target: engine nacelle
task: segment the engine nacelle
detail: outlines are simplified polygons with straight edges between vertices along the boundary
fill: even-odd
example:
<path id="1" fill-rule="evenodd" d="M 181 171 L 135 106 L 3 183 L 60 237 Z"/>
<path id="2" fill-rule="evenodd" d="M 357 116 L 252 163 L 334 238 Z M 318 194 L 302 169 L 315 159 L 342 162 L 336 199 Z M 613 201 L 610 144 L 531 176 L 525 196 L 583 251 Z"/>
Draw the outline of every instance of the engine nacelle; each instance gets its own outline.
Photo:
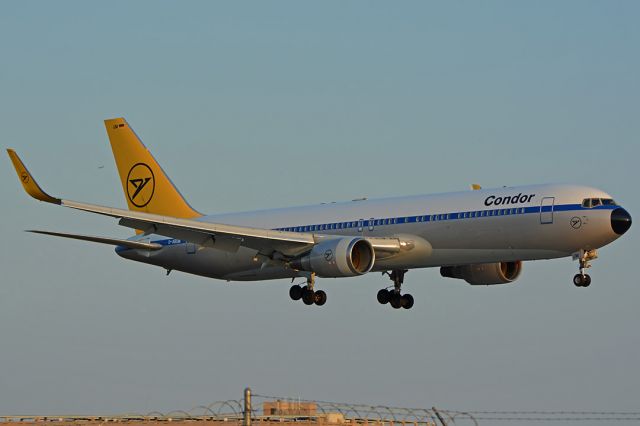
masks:
<path id="1" fill-rule="evenodd" d="M 290 264 L 292 268 L 316 273 L 320 277 L 346 277 L 362 275 L 370 271 L 374 265 L 375 259 L 375 252 L 371 244 L 367 240 L 357 237 L 348 237 L 323 241 L 315 245 L 310 252 L 294 260 Z"/>
<path id="2" fill-rule="evenodd" d="M 509 283 L 515 281 L 521 273 L 522 265 L 520 260 L 515 262 L 502 262 L 441 267 L 440 272 L 443 277 L 463 279 L 471 285 L 489 285 Z"/>

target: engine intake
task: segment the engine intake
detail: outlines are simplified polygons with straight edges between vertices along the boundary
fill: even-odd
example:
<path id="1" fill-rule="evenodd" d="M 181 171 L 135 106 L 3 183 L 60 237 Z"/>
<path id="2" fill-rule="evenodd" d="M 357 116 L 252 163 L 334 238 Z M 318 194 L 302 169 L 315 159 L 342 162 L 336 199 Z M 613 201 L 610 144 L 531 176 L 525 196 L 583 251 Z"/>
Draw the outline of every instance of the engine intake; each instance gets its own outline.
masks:
<path id="1" fill-rule="evenodd" d="M 510 283 L 516 280 L 521 273 L 522 265 L 520 260 L 515 262 L 505 262 L 451 266 L 441 267 L 440 272 L 443 277 L 462 279 L 472 285 L 490 285 Z"/>
<path id="2" fill-rule="evenodd" d="M 348 237 L 323 241 L 315 245 L 310 252 L 294 260 L 290 264 L 292 268 L 316 273 L 319 277 L 346 277 L 362 275 L 370 271 L 374 265 L 375 259 L 375 252 L 371 244 L 366 239 L 355 237 Z"/>

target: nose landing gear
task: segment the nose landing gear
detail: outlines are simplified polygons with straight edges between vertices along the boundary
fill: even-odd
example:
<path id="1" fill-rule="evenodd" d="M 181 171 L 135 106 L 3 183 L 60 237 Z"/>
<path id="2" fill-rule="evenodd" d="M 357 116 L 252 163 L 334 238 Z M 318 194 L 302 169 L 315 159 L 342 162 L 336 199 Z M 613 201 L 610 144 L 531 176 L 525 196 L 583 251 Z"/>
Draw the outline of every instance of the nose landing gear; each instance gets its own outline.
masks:
<path id="1" fill-rule="evenodd" d="M 314 305 L 321 306 L 325 304 L 327 299 L 326 293 L 322 290 L 314 291 L 315 278 L 315 274 L 311 273 L 307 279 L 307 286 L 294 285 L 290 288 L 289 293 L 291 299 L 296 301 L 301 299 L 305 305 Z"/>
<path id="2" fill-rule="evenodd" d="M 401 286 L 404 280 L 404 275 L 408 270 L 392 270 L 391 273 L 386 272 L 382 273 L 388 275 L 394 284 L 394 288 L 389 290 L 385 289 L 381 289 L 377 294 L 377 299 L 380 304 L 385 304 L 389 303 L 394 309 L 398 309 L 402 308 L 407 309 L 411 309 L 414 304 L 414 297 L 410 294 L 401 295 Z"/>
<path id="3" fill-rule="evenodd" d="M 590 275 L 586 274 L 585 270 L 591 267 L 590 262 L 598 257 L 597 250 L 593 249 L 594 250 L 581 250 L 573 255 L 573 259 L 579 261 L 579 273 L 573 277 L 573 282 L 576 287 L 588 287 L 591 283 L 591 279 Z"/>
<path id="4" fill-rule="evenodd" d="M 573 277 L 573 282 L 576 287 L 587 287 L 591 284 L 591 279 L 590 275 L 586 274 L 579 274 L 581 273 L 577 274 Z"/>

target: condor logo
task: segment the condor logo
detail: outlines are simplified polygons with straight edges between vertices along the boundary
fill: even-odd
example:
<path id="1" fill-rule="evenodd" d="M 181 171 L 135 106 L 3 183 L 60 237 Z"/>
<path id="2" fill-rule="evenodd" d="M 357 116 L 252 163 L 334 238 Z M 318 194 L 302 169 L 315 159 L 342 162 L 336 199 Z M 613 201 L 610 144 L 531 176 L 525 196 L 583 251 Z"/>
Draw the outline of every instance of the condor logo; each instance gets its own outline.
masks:
<path id="1" fill-rule="evenodd" d="M 143 163 L 136 163 L 130 170 L 127 177 L 127 197 L 134 206 L 141 208 L 147 205 L 152 199 L 155 189 L 155 180 L 154 175 L 150 167 Z"/>
<path id="2" fill-rule="evenodd" d="M 501 197 L 497 197 L 493 195 L 486 198 L 484 203 L 487 206 L 497 205 L 495 206 L 501 205 L 523 203 L 529 203 L 536 194 L 524 194 L 520 193 L 516 195 Z"/>
<path id="3" fill-rule="evenodd" d="M 331 249 L 327 249 L 324 254 L 324 257 L 327 262 L 331 262 L 332 261 L 334 256 L 333 257 L 333 252 Z"/>

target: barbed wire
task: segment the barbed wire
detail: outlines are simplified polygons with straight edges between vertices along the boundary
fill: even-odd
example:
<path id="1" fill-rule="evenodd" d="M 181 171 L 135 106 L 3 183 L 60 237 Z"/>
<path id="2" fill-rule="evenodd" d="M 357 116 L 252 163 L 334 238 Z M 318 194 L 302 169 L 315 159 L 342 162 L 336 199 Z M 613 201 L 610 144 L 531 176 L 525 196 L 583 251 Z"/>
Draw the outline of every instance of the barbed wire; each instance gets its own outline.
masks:
<path id="1" fill-rule="evenodd" d="M 427 408 L 409 408 L 381 405 L 373 405 L 358 403 L 344 403 L 269 395 L 253 394 L 253 402 L 251 406 L 251 418 L 264 419 L 282 418 L 297 422 L 314 421 L 320 416 L 336 413 L 343 415 L 345 420 L 349 419 L 359 423 L 368 421 L 381 424 L 403 422 L 425 424 L 442 424 L 437 417 L 442 417 L 450 425 L 455 425 L 457 421 L 464 424 L 472 423 L 478 426 L 480 422 L 621 422 L 640 422 L 640 411 L 534 410 L 459 410 Z M 153 411 L 146 414 L 132 413 L 115 416 L 111 415 L 73 416 L 58 415 L 42 416 L 0 416 L 0 424 L 3 419 L 48 419 L 65 418 L 70 420 L 85 419 L 93 420 L 108 419 L 153 420 L 228 420 L 226 419 L 240 420 L 244 414 L 244 400 L 215 401 L 207 405 L 198 405 L 189 410 L 175 410 L 165 413 Z M 272 413 L 264 412 L 265 408 L 262 404 L 267 402 L 285 402 L 293 405 L 283 410 Z M 314 404 L 313 408 L 307 407 L 303 409 L 294 405 L 296 404 Z"/>
<path id="2" fill-rule="evenodd" d="M 640 411 L 607 411 L 553 410 L 464 410 L 438 409 L 438 412 L 454 424 L 456 420 L 466 420 L 476 424 L 480 421 L 556 422 L 566 421 L 570 422 L 587 421 L 640 421 Z M 268 395 L 254 394 L 254 398 L 289 402 L 314 403 L 318 405 L 318 410 L 325 412 L 327 407 L 349 418 L 369 419 L 383 421 L 412 421 L 420 423 L 431 422 L 437 423 L 437 416 L 433 409 L 417 408 L 411 408 L 353 403 L 339 403 L 326 401 Z"/>
<path id="3" fill-rule="evenodd" d="M 579 415 L 619 415 L 640 416 L 640 412 L 628 411 L 555 411 L 546 411 L 542 410 L 528 411 L 502 411 L 498 410 L 490 411 L 464 410 L 469 413 L 480 414 L 511 414 L 534 415 L 538 414 L 549 415 L 563 415 L 565 414 L 570 415 L 574 414 Z"/>
<path id="4" fill-rule="evenodd" d="M 540 422 L 545 421 L 550 422 L 571 421 L 569 422 L 578 421 L 640 421 L 640 417 L 475 417 L 476 420 L 495 421 L 535 421 Z"/>

